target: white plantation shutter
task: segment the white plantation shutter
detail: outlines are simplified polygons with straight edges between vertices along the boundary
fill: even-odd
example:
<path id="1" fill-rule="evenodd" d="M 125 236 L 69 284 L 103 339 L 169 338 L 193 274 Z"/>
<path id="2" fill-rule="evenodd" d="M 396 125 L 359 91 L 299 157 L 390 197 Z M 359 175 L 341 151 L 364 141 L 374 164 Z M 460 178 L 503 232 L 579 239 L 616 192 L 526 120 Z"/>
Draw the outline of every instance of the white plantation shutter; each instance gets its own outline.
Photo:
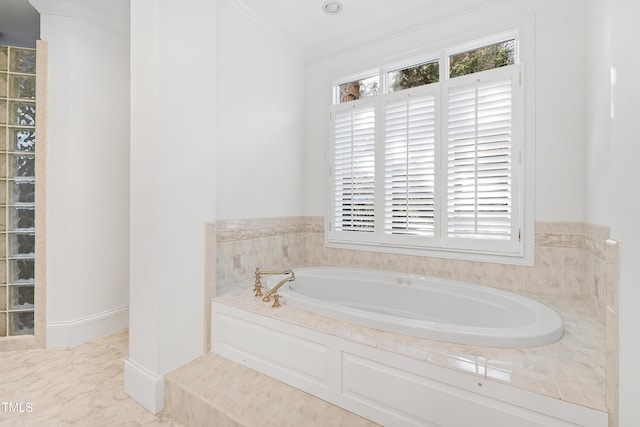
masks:
<path id="1" fill-rule="evenodd" d="M 335 231 L 368 232 L 374 232 L 375 188 L 375 154 L 376 114 L 374 106 L 366 106 L 358 107 L 354 106 L 351 108 L 339 110 L 334 113 L 334 158 L 333 173 L 334 181 L 333 226 Z"/>
<path id="2" fill-rule="evenodd" d="M 481 261 L 501 262 L 530 265 L 533 256 L 532 169 L 532 118 L 530 90 L 525 90 L 531 76 L 519 61 L 521 57 L 519 35 L 513 31 L 490 36 L 441 51 L 438 57 L 439 77 L 437 82 L 420 84 L 410 79 L 414 64 L 423 64 L 426 58 L 410 59 L 378 68 L 381 91 L 377 95 L 350 101 L 340 99 L 339 87 L 354 80 L 352 76 L 334 82 L 334 103 L 330 108 L 330 187 L 326 245 L 340 248 Z M 458 62 L 470 60 L 476 54 L 488 59 L 482 70 L 452 77 L 448 69 L 454 56 Z M 400 70 L 407 79 L 409 88 L 390 88 L 392 70 Z M 510 65 L 501 65 L 505 49 L 509 55 Z M 496 45 L 505 48 L 498 52 L 484 48 Z"/>
<path id="3" fill-rule="evenodd" d="M 386 101 L 384 112 L 384 144 L 385 148 L 384 163 L 384 226 L 385 234 L 396 234 L 426 236 L 433 236 L 435 228 L 434 217 L 436 119 L 436 100 L 433 92 L 425 95 L 413 96 L 404 96 Z"/>
<path id="4" fill-rule="evenodd" d="M 513 99 L 514 73 L 504 69 L 497 69 L 463 80 L 463 84 L 449 86 L 447 93 L 447 147 L 448 151 L 446 172 L 447 178 L 447 204 L 446 227 L 447 237 L 500 240 L 511 240 L 514 236 L 512 204 L 513 166 Z"/>

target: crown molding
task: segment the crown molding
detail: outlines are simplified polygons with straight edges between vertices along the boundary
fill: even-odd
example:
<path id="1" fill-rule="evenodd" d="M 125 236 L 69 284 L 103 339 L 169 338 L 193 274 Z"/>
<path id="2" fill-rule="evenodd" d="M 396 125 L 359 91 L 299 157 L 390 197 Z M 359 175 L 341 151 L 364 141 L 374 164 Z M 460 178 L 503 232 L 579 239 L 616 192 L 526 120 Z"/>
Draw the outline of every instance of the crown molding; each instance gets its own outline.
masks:
<path id="1" fill-rule="evenodd" d="M 31 5 L 41 14 L 71 17 L 73 16 L 75 1 L 73 0 L 28 0 Z"/>
<path id="2" fill-rule="evenodd" d="M 71 18 L 84 23 L 93 28 L 101 30 L 114 35 L 123 41 L 129 42 L 130 24 L 130 10 L 127 6 L 126 13 L 124 7 L 118 10 L 114 0 L 102 0 L 102 2 L 88 2 L 81 0 L 28 0 L 33 7 L 42 15 L 47 15 L 60 17 Z"/>
<path id="3" fill-rule="evenodd" d="M 302 61 L 305 61 L 305 51 L 303 47 L 288 37 L 280 30 L 267 22 L 258 15 L 254 10 L 241 0 L 219 0 L 223 3 L 228 6 L 245 19 L 256 28 L 276 42 L 296 58 Z"/>
<path id="4" fill-rule="evenodd" d="M 350 38 L 350 40 L 341 40 L 340 47 L 336 48 L 333 43 L 326 43 L 316 48 L 309 49 L 306 54 L 306 62 L 311 63 L 318 62 L 334 56 L 344 54 L 348 52 L 372 46 L 384 41 L 403 36 L 430 26 L 489 7 L 507 0 L 485 0 L 479 4 L 477 1 L 471 1 L 466 6 L 462 4 L 450 10 L 442 10 L 429 17 L 425 17 L 419 14 L 413 17 L 398 19 L 382 27 L 378 28 L 372 37 L 370 33 Z"/>

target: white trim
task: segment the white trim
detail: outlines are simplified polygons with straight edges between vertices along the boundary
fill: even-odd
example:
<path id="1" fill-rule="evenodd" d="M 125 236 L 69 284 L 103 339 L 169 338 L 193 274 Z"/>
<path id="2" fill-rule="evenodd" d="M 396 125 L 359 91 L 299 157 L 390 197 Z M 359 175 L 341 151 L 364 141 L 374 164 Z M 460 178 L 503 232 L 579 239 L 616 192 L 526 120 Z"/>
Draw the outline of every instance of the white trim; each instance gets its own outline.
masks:
<path id="1" fill-rule="evenodd" d="M 452 260 L 472 261 L 511 265 L 534 266 L 533 252 L 529 254 L 528 252 L 509 254 L 498 252 L 490 252 L 486 250 L 481 250 L 475 251 L 471 249 L 453 249 L 444 247 L 436 249 L 392 245 L 381 243 L 359 242 L 353 242 L 341 241 L 337 239 L 330 239 L 325 232 L 325 247 L 358 251 L 365 251 L 392 254 L 410 255 L 415 256 L 438 258 Z"/>
<path id="2" fill-rule="evenodd" d="M 164 404 L 164 381 L 163 376 L 159 376 L 128 357 L 124 364 L 124 388 L 125 393 L 134 399 L 146 409 L 156 415 L 163 410 Z"/>
<path id="3" fill-rule="evenodd" d="M 517 43 L 521 36 L 521 32 L 518 28 L 504 31 L 487 35 L 467 41 L 451 46 L 446 49 L 446 57 L 454 56 L 458 54 L 477 49 L 504 42 L 510 39 L 515 39 Z M 516 63 L 520 63 L 519 58 L 519 48 L 517 45 L 516 50 Z"/>
<path id="4" fill-rule="evenodd" d="M 129 42 L 129 19 L 124 21 L 108 13 L 105 9 L 91 5 L 89 2 L 68 0 L 28 0 L 31 5 L 42 15 L 71 18 L 83 23 L 93 28 L 101 30 L 116 36 L 122 41 Z"/>
<path id="5" fill-rule="evenodd" d="M 129 322 L 129 307 L 127 306 L 69 321 L 50 322 L 47 324 L 46 343 L 46 348 L 67 348 L 100 338 L 118 331 L 128 328 Z"/>
<path id="6" fill-rule="evenodd" d="M 419 54 L 414 50 L 403 59 L 394 54 L 394 61 L 382 65 L 364 67 L 368 76 L 371 69 L 378 68 L 381 78 L 381 95 L 335 105 L 336 84 L 343 81 L 352 81 L 351 77 L 362 75 L 365 71 L 353 72 L 332 78 L 331 83 L 334 96 L 333 104 L 328 107 L 330 114 L 327 157 L 330 180 L 325 232 L 325 243 L 327 247 L 465 260 L 530 266 L 534 265 L 534 205 L 535 139 L 534 131 L 535 123 L 534 76 L 532 71 L 535 67 L 535 16 L 529 15 L 464 36 L 456 37 L 450 44 L 445 41 L 439 49 L 431 47 Z M 360 233 L 354 240 L 347 234 L 335 230 L 334 217 L 334 179 L 332 175 L 335 149 L 332 138 L 334 112 L 352 105 L 374 105 L 378 102 L 376 114 L 377 138 L 381 138 L 382 108 L 385 100 L 396 95 L 387 92 L 386 73 L 402 64 L 411 64 L 419 58 L 431 57 L 436 50 L 440 52 L 440 82 L 433 84 L 441 86 L 440 106 L 445 109 L 446 99 L 445 92 L 447 87 L 491 73 L 508 73 L 513 80 L 514 101 L 519 106 L 514 113 L 514 134 L 518 135 L 513 155 L 516 163 L 514 181 L 518 183 L 512 194 L 514 201 L 510 241 L 495 242 L 484 239 L 480 242 L 472 239 L 454 239 L 446 237 L 444 232 L 446 224 L 446 196 L 435 200 L 437 218 L 435 222 L 437 244 L 421 243 L 410 244 L 390 240 L 384 241 L 379 192 L 383 190 L 381 186 L 381 174 L 376 170 L 376 197 L 375 228 L 372 233 Z M 505 69 L 491 70 L 451 79 L 448 75 L 448 55 L 488 45 L 510 38 L 516 38 L 516 65 Z M 441 154 L 436 154 L 436 173 L 440 175 L 439 182 L 444 184 L 446 173 L 441 170 L 446 164 Z M 376 169 L 382 165 L 381 140 L 376 142 Z M 446 129 L 438 129 L 439 137 L 446 139 Z M 441 140 L 436 147 L 436 153 L 445 147 Z M 441 112 L 439 126 L 447 115 Z M 446 187 L 440 187 L 436 192 L 447 192 Z M 525 73 L 525 64 L 529 72 Z"/>
<path id="7" fill-rule="evenodd" d="M 70 0 L 28 0 L 29 3 L 41 14 L 63 16 L 68 17 L 72 17 L 74 8 L 74 2 Z"/>
<path id="8" fill-rule="evenodd" d="M 435 14 L 429 13 L 427 18 L 421 14 L 414 16 L 399 18 L 382 27 L 374 37 L 370 37 L 370 32 L 366 32 L 359 36 L 352 36 L 347 40 L 342 40 L 337 49 L 335 43 L 325 44 L 319 47 L 308 49 L 306 54 L 307 64 L 318 62 L 334 56 L 344 54 L 351 51 L 356 51 L 370 47 L 382 42 L 388 42 L 389 40 L 409 34 L 430 26 L 473 13 L 505 1 L 506 0 L 483 0 L 479 5 L 478 2 L 453 10 Z"/>

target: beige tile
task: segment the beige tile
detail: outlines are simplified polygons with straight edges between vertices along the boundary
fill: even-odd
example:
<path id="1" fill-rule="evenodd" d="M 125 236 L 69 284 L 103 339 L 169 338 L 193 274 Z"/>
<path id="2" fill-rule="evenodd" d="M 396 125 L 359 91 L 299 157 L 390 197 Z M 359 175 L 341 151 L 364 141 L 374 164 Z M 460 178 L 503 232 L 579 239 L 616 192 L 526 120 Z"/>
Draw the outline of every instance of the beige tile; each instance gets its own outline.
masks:
<path id="1" fill-rule="evenodd" d="M 265 376 L 261 376 L 260 380 L 254 382 L 254 393 L 247 394 L 238 404 L 252 413 L 259 413 L 265 420 L 270 418 L 283 408 L 288 406 L 298 390 L 285 384 Z"/>
<path id="2" fill-rule="evenodd" d="M 273 426 L 294 425 L 315 425 L 308 423 L 317 422 L 320 426 L 333 425 L 365 426 L 373 425 L 366 420 L 264 375 L 215 354 L 207 354 L 176 370 L 166 376 L 165 397 L 166 413 L 187 425 Z M 309 408 L 320 408 L 320 413 L 308 414 L 304 412 Z M 291 416 L 285 415 L 292 411 L 297 424 L 285 424 L 291 421 Z M 200 382 L 194 382 L 194 372 L 199 372 Z M 202 424 L 201 419 L 208 419 L 210 424 Z M 301 398 L 305 403 L 300 403 Z"/>
<path id="3" fill-rule="evenodd" d="M 606 404 L 603 403 L 605 399 L 604 393 L 600 387 L 582 387 L 578 389 L 572 388 L 569 386 L 560 386 L 560 399 L 605 412 L 607 411 Z"/>
<path id="4" fill-rule="evenodd" d="M 430 353 L 427 360 L 430 363 L 456 370 L 462 371 L 468 374 L 482 377 L 486 377 L 487 358 L 487 348 L 458 344 L 442 343 L 440 348 Z"/>
<path id="5" fill-rule="evenodd" d="M 257 411 L 251 408 L 242 405 L 239 403 L 230 408 L 225 414 L 228 417 L 238 422 L 242 427 L 261 427 L 268 423 L 267 419 L 265 417 L 266 414 L 261 410 Z"/>
<path id="6" fill-rule="evenodd" d="M 368 426 L 376 426 L 377 424 L 371 421 L 309 395 L 298 390 L 287 406 L 283 408 L 270 419 L 272 423 L 280 427 L 314 427 L 337 426 L 363 427 Z"/>
<path id="7" fill-rule="evenodd" d="M 8 395 L 12 401 L 31 404 L 32 411 L 19 414 L 7 414 L 0 411 L 0 426 L 52 426 L 75 425 L 81 426 L 118 425 L 126 426 L 149 425 L 167 425 L 173 427 L 181 426 L 165 415 L 154 416 L 124 393 L 124 360 L 127 344 L 127 332 L 123 331 L 117 334 L 69 349 L 44 350 L 40 349 L 1 353 L 2 361 L 0 387 L 0 400 L 6 400 Z"/>
<path id="8" fill-rule="evenodd" d="M 604 300 L 605 284 L 609 286 L 609 272 L 613 250 L 607 245 L 608 265 L 605 273 L 599 264 L 590 270 L 585 269 L 585 253 L 592 256 L 589 250 L 600 253 L 600 242 L 587 242 L 584 237 L 587 232 L 593 234 L 592 239 L 604 236 L 606 230 L 577 223 L 536 223 L 536 267 L 512 266 L 384 254 L 376 254 L 324 248 L 321 230 L 302 233 L 307 258 L 327 265 L 361 267 L 405 272 L 471 281 L 528 295 L 549 305 L 561 314 L 565 323 L 565 336 L 559 341 L 543 348 L 523 349 L 522 357 L 506 353 L 503 358 L 492 349 L 451 348 L 450 344 L 416 338 L 410 338 L 323 318 L 289 308 L 277 311 L 267 309 L 261 304 L 255 304 L 243 294 L 237 294 L 232 301 L 223 292 L 218 294 L 222 302 L 326 333 L 351 341 L 421 360 L 458 370 L 534 392 L 582 404 L 591 400 L 604 402 L 603 392 L 605 385 L 599 381 L 605 377 L 605 340 L 604 316 L 595 315 L 593 302 L 579 300 L 587 295 L 584 281 L 591 280 L 589 291 L 596 296 L 594 277 L 598 277 L 597 297 Z M 259 256 L 260 249 L 253 255 L 247 242 L 234 247 L 237 251 L 247 250 L 251 256 Z M 583 379 L 572 383 L 564 372 L 582 375 Z M 584 394 L 572 391 L 572 387 L 579 390 L 584 387 Z M 253 241 L 266 247 L 272 243 Z M 607 301 L 615 298 L 607 292 Z M 241 286 L 250 289 L 249 281 Z M 280 248 L 270 248 L 275 254 Z M 322 217 L 317 222 L 322 226 Z"/>
<path id="9" fill-rule="evenodd" d="M 547 359 L 546 354 L 543 348 L 535 348 L 531 349 L 489 349 L 487 356 L 487 367 L 486 378 L 506 383 L 518 388 L 526 390 L 556 398 L 560 397 L 553 372 Z"/>

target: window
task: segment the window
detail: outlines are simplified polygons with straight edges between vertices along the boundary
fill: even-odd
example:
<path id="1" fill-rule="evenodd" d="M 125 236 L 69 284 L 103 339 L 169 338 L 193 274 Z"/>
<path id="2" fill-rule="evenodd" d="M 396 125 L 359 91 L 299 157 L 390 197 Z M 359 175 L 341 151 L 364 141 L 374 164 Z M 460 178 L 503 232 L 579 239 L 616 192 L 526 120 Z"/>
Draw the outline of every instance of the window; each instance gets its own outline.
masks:
<path id="1" fill-rule="evenodd" d="M 334 82 L 334 103 L 331 107 L 331 213 L 327 242 L 384 251 L 427 252 L 456 257 L 455 253 L 495 255 L 499 257 L 523 257 L 523 175 L 522 156 L 524 145 L 524 86 L 521 80 L 517 34 L 513 32 L 492 37 L 443 50 L 441 54 L 381 67 L 376 71 Z"/>

